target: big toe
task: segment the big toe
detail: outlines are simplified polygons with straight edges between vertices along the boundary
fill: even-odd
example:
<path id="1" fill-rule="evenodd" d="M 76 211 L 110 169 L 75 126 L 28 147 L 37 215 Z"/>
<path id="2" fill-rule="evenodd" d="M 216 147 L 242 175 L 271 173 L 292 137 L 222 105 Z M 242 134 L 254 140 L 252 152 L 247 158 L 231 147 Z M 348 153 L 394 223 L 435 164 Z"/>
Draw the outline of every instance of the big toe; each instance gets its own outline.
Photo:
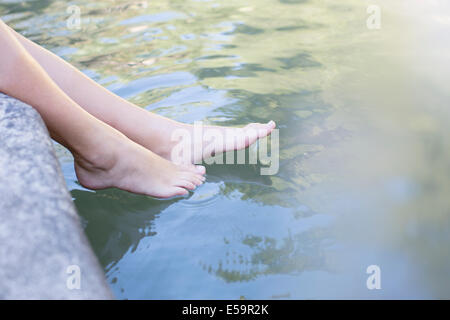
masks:
<path id="1" fill-rule="evenodd" d="M 185 188 L 177 186 L 172 186 L 174 187 L 167 188 L 162 194 L 157 196 L 159 198 L 161 198 L 166 199 L 174 197 L 187 195 L 189 192 Z"/>
<path id="2" fill-rule="evenodd" d="M 206 173 L 206 169 L 204 166 L 200 165 L 192 165 L 188 164 L 186 165 L 182 165 L 182 169 L 184 169 L 188 171 L 196 174 L 203 175 Z"/>
<path id="3" fill-rule="evenodd" d="M 190 182 L 196 184 L 194 185 L 199 185 L 203 183 L 205 181 L 205 177 L 203 175 L 196 173 L 188 171 L 184 171 L 186 172 L 180 172 L 178 176 L 179 179 L 182 179 Z"/>
<path id="4" fill-rule="evenodd" d="M 261 138 L 266 136 L 270 134 L 276 126 L 275 122 L 271 120 L 267 123 L 252 123 L 248 125 L 247 125 L 245 129 L 249 129 L 254 130 L 257 132 L 258 138 Z"/>
<path id="5" fill-rule="evenodd" d="M 276 126 L 275 122 L 272 120 L 266 124 L 262 124 L 265 130 L 261 130 L 260 133 L 260 138 L 268 135 L 273 131 Z"/>
<path id="6" fill-rule="evenodd" d="M 276 126 L 275 122 L 272 120 L 265 124 L 260 124 L 260 126 L 259 137 L 263 137 L 271 133 Z"/>
<path id="7" fill-rule="evenodd" d="M 194 168 L 195 166 L 195 171 L 197 174 L 204 175 L 206 172 L 206 168 L 204 166 L 200 165 L 195 165 Z"/>
<path id="8" fill-rule="evenodd" d="M 179 187 L 181 187 L 190 190 L 194 190 L 196 187 L 196 185 L 192 182 L 188 180 L 185 180 L 181 179 L 175 184 Z"/>
<path id="9" fill-rule="evenodd" d="M 276 125 L 276 123 L 272 120 L 271 120 L 266 124 L 269 129 L 271 130 L 275 129 Z"/>

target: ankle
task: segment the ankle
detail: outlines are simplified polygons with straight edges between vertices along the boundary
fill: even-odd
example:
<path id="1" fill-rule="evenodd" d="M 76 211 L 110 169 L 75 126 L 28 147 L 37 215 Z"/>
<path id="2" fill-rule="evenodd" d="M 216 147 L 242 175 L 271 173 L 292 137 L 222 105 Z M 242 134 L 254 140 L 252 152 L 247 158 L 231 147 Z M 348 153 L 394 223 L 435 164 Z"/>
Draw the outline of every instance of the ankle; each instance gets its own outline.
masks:
<path id="1" fill-rule="evenodd" d="M 91 171 L 109 171 L 116 167 L 119 160 L 119 150 L 123 147 L 119 140 L 121 138 L 116 136 L 122 134 L 113 132 L 113 134 L 96 134 L 90 139 L 90 143 L 76 150 L 71 150 L 72 153 L 77 164 L 86 170 Z"/>
<path id="2" fill-rule="evenodd" d="M 75 162 L 76 164 L 86 170 L 91 171 L 104 171 L 106 172 L 112 170 L 116 166 L 117 162 L 117 158 L 113 152 L 108 153 L 97 152 L 93 154 L 86 153 L 80 154 L 82 153 L 73 153 Z"/>

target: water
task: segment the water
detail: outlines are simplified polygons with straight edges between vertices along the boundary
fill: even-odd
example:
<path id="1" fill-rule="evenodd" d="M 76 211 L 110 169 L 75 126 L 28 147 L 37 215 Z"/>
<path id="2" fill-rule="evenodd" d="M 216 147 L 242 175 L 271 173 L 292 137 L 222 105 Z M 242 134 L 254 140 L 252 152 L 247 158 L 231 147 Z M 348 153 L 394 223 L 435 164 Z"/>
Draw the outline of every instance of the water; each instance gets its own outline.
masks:
<path id="1" fill-rule="evenodd" d="M 257 165 L 208 166 L 207 183 L 185 199 L 157 200 L 116 190 L 94 192 L 84 189 L 77 183 L 70 154 L 61 147 L 56 146 L 63 170 L 89 239 L 106 273 L 108 281 L 118 298 L 298 299 L 333 298 L 450 298 L 450 255 L 447 247 L 450 239 L 450 151 L 449 124 L 450 6 L 446 0 L 423 1 L 299 0 L 193 1 L 71 1 L 81 9 L 81 30 L 67 28 L 67 3 L 62 1 L 1 1 L 0 16 L 15 29 L 66 59 L 104 86 L 147 110 L 185 122 L 200 120 L 223 125 L 242 125 L 248 122 L 275 120 L 280 128 L 280 170 L 275 176 L 261 176 Z M 370 30 L 366 27 L 367 5 L 377 3 L 382 10 L 381 30 Z M 381 270 L 381 290 L 367 290 L 368 265 L 378 265 Z"/>

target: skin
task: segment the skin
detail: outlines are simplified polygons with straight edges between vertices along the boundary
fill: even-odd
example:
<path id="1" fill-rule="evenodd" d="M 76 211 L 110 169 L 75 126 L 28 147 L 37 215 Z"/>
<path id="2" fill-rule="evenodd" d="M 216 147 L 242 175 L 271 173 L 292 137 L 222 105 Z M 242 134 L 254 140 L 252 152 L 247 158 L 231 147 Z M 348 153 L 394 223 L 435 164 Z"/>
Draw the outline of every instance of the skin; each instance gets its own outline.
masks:
<path id="1" fill-rule="evenodd" d="M 247 147 L 258 139 L 269 134 L 275 127 L 273 120 L 267 124 L 250 124 L 243 128 L 229 128 L 213 126 L 205 126 L 204 131 L 215 130 L 235 141 L 229 141 L 224 145 L 215 146 L 206 153 L 196 154 L 181 163 L 174 163 L 171 159 L 172 150 L 178 142 L 171 139 L 173 132 L 179 128 L 193 134 L 193 126 L 175 121 L 147 111 L 119 97 L 93 81 L 67 62 L 17 33 L 0 20 L 0 91 L 18 99 L 32 106 L 39 112 L 47 126 L 52 138 L 68 148 L 74 156 L 75 168 L 79 182 L 84 186 L 91 189 L 100 189 L 115 187 L 135 193 L 165 198 L 186 194 L 204 181 L 205 167 L 192 165 L 206 156 L 220 152 Z M 201 137 L 191 143 L 204 145 L 205 139 Z M 234 136 L 226 134 L 233 131 Z"/>

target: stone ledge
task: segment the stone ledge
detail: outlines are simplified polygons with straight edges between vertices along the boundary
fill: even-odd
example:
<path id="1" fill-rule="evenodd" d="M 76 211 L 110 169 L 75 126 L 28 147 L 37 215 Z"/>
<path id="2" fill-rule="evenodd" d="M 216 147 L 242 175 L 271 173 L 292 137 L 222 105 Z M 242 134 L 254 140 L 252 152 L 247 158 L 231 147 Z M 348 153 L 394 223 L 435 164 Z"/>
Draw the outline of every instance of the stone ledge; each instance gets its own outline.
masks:
<path id="1" fill-rule="evenodd" d="M 80 225 L 80 221 L 65 183 L 46 128 L 38 113 L 31 107 L 17 100 L 0 93 L 0 299 L 110 299 L 112 295 L 101 268 Z M 80 266 L 81 273 L 81 288 L 69 290 L 66 284 L 69 276 L 66 269 L 72 265 Z"/>

